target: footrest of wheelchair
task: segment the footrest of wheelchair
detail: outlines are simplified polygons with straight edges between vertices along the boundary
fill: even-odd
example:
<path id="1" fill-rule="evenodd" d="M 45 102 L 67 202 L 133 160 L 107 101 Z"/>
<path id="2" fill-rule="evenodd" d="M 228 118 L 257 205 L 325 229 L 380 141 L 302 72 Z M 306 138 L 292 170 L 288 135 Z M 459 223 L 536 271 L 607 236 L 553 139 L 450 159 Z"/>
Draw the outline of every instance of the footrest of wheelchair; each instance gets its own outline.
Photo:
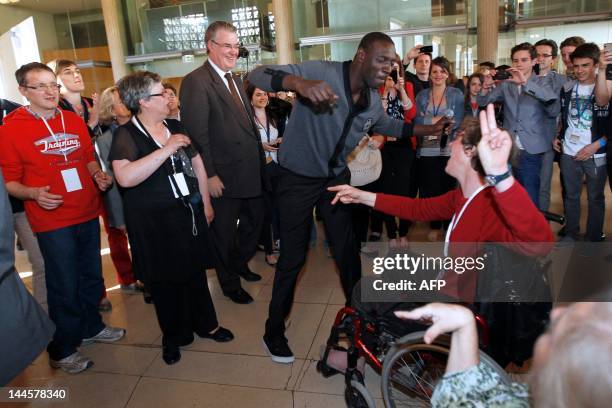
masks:
<path id="1" fill-rule="evenodd" d="M 342 374 L 341 372 L 335 369 L 328 366 L 325 362 L 321 360 L 317 362 L 316 367 L 317 371 L 325 378 L 328 378 L 334 375 L 338 374 Z"/>

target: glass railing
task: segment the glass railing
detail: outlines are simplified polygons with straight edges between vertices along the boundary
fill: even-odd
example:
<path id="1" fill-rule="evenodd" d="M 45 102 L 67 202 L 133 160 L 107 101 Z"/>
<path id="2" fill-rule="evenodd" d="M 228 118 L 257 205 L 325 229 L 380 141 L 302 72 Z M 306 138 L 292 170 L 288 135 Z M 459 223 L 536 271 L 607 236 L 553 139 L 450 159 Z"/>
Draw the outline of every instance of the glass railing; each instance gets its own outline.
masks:
<path id="1" fill-rule="evenodd" d="M 418 27 L 445 26 L 467 23 L 467 8 L 468 0 L 434 0 L 428 1 L 416 0 L 293 0 L 294 31 L 297 38 L 313 37 L 325 35 L 332 35 L 417 28 Z"/>

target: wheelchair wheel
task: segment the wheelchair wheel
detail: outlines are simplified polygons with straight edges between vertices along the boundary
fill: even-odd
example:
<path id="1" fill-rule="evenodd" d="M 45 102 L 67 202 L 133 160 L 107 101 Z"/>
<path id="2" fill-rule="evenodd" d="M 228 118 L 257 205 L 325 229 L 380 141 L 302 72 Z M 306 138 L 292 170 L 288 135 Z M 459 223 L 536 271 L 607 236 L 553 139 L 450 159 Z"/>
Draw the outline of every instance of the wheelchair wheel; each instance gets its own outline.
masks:
<path id="1" fill-rule="evenodd" d="M 366 388 L 364 384 L 356 380 L 350 380 L 350 387 L 345 388 L 345 400 L 348 408 L 375 408 L 376 406 L 373 398 L 369 392 Z"/>
<path id="2" fill-rule="evenodd" d="M 384 361 L 381 379 L 382 390 L 385 406 L 390 408 L 409 407 L 431 407 L 430 400 L 433 394 L 435 387 L 445 372 L 450 346 L 450 336 L 440 336 L 431 344 L 424 343 L 423 338 L 425 332 L 415 332 L 401 338 L 396 343 L 389 351 Z M 505 371 L 497 363 L 484 353 L 480 351 L 480 360 L 499 374 L 503 383 L 510 384 L 511 380 Z"/>

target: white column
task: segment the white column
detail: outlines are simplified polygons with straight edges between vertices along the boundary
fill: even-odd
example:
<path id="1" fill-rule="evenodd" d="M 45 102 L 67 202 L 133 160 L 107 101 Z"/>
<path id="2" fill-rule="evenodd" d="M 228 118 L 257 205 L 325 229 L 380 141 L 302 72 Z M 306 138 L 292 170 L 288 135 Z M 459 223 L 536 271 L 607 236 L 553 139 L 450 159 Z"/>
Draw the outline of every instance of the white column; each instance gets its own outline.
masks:
<path id="1" fill-rule="evenodd" d="M 478 62 L 491 61 L 497 65 L 497 57 L 499 30 L 499 8 L 497 0 L 477 0 L 477 46 Z"/>
<path id="2" fill-rule="evenodd" d="M 128 70 L 125 61 L 124 44 L 123 46 L 121 27 L 123 27 L 120 17 L 119 0 L 101 0 L 102 9 L 106 33 L 114 80 L 117 81 L 128 73 Z"/>
<path id="3" fill-rule="evenodd" d="M 291 0 L 273 0 L 273 9 L 276 37 L 276 44 L 277 64 L 289 64 L 294 62 L 294 49 L 293 28 L 292 7 Z"/>

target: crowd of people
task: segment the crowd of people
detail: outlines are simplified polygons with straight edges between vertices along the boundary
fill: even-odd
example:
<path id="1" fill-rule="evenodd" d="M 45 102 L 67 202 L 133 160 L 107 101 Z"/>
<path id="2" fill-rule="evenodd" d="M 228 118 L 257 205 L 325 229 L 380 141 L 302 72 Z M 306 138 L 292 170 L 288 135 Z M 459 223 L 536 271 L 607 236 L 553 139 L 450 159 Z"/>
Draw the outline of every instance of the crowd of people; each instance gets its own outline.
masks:
<path id="1" fill-rule="evenodd" d="M 234 25 L 216 20 L 206 29 L 207 62 L 183 78 L 179 90 L 154 72 L 141 71 L 128 74 L 98 96 L 84 97 L 84 81 L 76 62 L 66 60 L 22 65 L 15 74 L 26 107 L 3 100 L 0 133 L 0 166 L 11 201 L 15 231 L 33 266 L 33 295 L 47 312 L 56 329 L 47 348 L 51 366 L 75 374 L 94 364 L 77 349 L 91 342 L 114 342 L 124 337 L 125 329 L 104 325 L 100 312 L 111 310 L 102 278 L 99 216 L 106 230 L 113 264 L 122 291 L 143 292 L 145 301 L 153 304 L 162 333 L 163 361 L 172 365 L 181 359 L 180 349 L 199 337 L 219 342 L 232 341 L 233 333 L 219 324 L 207 282 L 205 269 L 215 269 L 223 294 L 238 305 L 254 301 L 240 282 L 262 280 L 248 265 L 260 246 L 275 274 L 263 345 L 274 362 L 291 363 L 295 359 L 285 335 L 285 322 L 290 313 L 298 277 L 305 263 L 314 222 L 313 209 L 320 215 L 348 304 L 362 274 L 360 252 L 368 253 L 367 242 L 380 241 L 384 225 L 390 247 L 406 247 L 412 220 L 430 222 L 429 240 L 451 242 L 553 242 L 552 232 L 541 213 L 549 209 L 554 161 L 559 163 L 566 225 L 559 240 L 562 245 L 580 240 L 580 195 L 586 179 L 588 214 L 584 241 L 604 241 L 605 183 L 610 171 L 610 105 L 612 79 L 605 76 L 612 54 L 579 37 L 570 37 L 558 45 L 552 40 L 518 44 L 511 51 L 512 67 L 482 62 L 472 76 L 456 79 L 450 62 L 418 44 L 401 59 L 387 34 L 372 32 L 362 38 L 352 62 L 317 61 L 257 67 L 244 79 L 234 73 L 240 46 Z M 351 186 L 350 154 L 362 143 L 364 135 L 369 135 L 369 145 L 381 151 L 382 173 L 359 190 Z M 414 319 L 425 313 L 456 316 L 462 313 L 438 305 L 399 316 Z M 444 325 L 435 332 L 468 330 L 471 324 L 466 317 L 463 325 Z M 479 363 L 472 360 L 449 371 L 471 370 Z M 458 280 L 454 286 L 458 293 L 476 283 Z M 446 382 L 437 398 L 453 398 Z M 566 70 L 562 75 L 555 70 L 559 52 Z M 527 253 L 543 251 L 542 246 L 523 245 Z M 288 92 L 298 94 L 298 99 L 286 98 Z"/>

